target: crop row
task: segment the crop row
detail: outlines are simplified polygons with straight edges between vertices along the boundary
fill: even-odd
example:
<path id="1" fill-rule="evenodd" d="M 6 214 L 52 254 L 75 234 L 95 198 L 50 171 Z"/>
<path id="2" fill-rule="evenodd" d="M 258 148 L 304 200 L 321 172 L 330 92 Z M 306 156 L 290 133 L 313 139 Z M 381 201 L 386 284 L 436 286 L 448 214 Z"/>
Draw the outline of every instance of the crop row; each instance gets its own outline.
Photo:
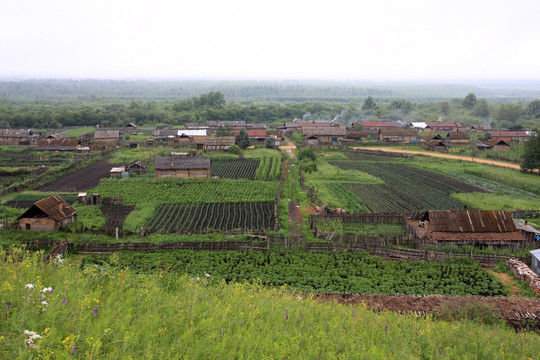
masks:
<path id="1" fill-rule="evenodd" d="M 143 203 L 164 204 L 181 204 L 190 203 L 194 204 L 209 203 L 244 203 L 271 202 L 275 200 L 278 186 L 277 182 L 219 179 L 183 179 L 179 178 L 151 179 L 139 177 L 135 178 L 113 179 L 102 179 L 99 185 L 91 193 L 99 193 L 103 197 L 110 197 L 119 196 L 123 197 L 123 203 L 127 205 L 135 205 Z"/>
<path id="2" fill-rule="evenodd" d="M 397 223 L 349 223 L 336 220 L 328 220 L 326 221 L 316 221 L 315 224 L 317 230 L 324 233 L 351 234 L 365 236 L 377 236 L 406 234 L 403 224 Z"/>
<path id="3" fill-rule="evenodd" d="M 214 203 L 210 204 L 201 204 L 167 205 L 161 206 L 146 227 L 149 232 L 188 234 L 205 232 L 241 230 L 243 232 L 264 232 L 272 229 L 275 224 L 275 207 L 274 203 L 248 203 L 242 204 L 220 203 Z"/>
<path id="4" fill-rule="evenodd" d="M 145 271 L 154 269 L 158 272 L 165 268 L 180 271 L 193 276 L 200 276 L 206 273 L 218 279 L 223 279 L 228 282 L 256 282 L 271 286 L 287 285 L 296 290 L 305 291 L 338 293 L 417 294 L 423 295 L 432 294 L 497 296 L 506 295 L 507 291 L 498 281 L 476 264 L 452 262 L 391 261 L 371 256 L 365 253 L 285 251 L 274 252 L 198 251 L 183 250 L 145 254 L 122 253 L 119 259 L 119 265 Z M 89 258 L 99 262 L 101 257 Z"/>
<path id="5" fill-rule="evenodd" d="M 230 160 L 216 160 L 212 159 L 211 164 L 211 175 L 220 177 L 224 178 L 235 179 L 242 179 L 255 180 L 255 174 L 260 164 L 260 160 L 256 159 Z"/>
<path id="6" fill-rule="evenodd" d="M 258 169 L 255 175 L 255 180 L 279 180 L 280 176 L 281 166 L 281 157 L 277 156 L 264 156 Z"/>
<path id="7" fill-rule="evenodd" d="M 360 184 L 354 183 L 346 184 L 330 185 L 329 189 L 352 210 L 356 207 L 349 205 L 354 201 L 350 200 L 350 195 L 340 188 L 341 186 L 358 198 L 366 211 L 375 213 L 384 212 L 409 212 L 432 209 L 449 209 L 452 205 L 456 207 L 463 207 L 462 203 L 452 198 L 450 193 L 478 190 L 472 186 L 450 179 L 446 179 L 440 175 L 414 169 L 401 165 L 360 162 L 351 162 L 339 161 L 332 164 L 346 170 L 352 169 L 362 171 L 381 178 L 386 184 Z"/>

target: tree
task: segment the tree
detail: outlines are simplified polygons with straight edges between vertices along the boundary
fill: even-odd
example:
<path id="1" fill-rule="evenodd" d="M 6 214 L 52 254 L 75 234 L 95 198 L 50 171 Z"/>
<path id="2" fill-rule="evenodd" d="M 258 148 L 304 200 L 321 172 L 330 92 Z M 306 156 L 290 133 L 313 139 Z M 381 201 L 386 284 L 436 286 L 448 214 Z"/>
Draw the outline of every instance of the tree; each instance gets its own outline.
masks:
<path id="1" fill-rule="evenodd" d="M 368 96 L 365 100 L 363 106 L 362 105 L 362 110 L 371 110 L 375 109 L 377 105 L 371 96 Z"/>
<path id="2" fill-rule="evenodd" d="M 231 129 L 229 125 L 227 124 L 224 126 L 219 126 L 216 131 L 216 136 L 221 137 L 226 136 L 230 136 L 231 134 Z"/>
<path id="3" fill-rule="evenodd" d="M 540 169 L 540 136 L 538 135 L 539 129 L 535 129 L 536 136 L 532 136 L 525 142 L 525 146 L 523 155 L 522 160 L 521 167 L 524 171 L 528 170 L 532 172 L 535 169 Z"/>
<path id="4" fill-rule="evenodd" d="M 448 102 L 446 101 L 440 103 L 440 114 L 444 116 L 448 115 L 450 111 L 450 107 Z"/>
<path id="5" fill-rule="evenodd" d="M 488 103 L 487 103 L 486 99 L 479 99 L 473 107 L 472 114 L 475 116 L 481 117 L 486 119 L 489 115 Z"/>
<path id="6" fill-rule="evenodd" d="M 534 100 L 527 106 L 527 110 L 526 111 L 529 116 L 534 119 L 539 119 L 540 117 L 540 100 Z"/>
<path id="7" fill-rule="evenodd" d="M 265 141 L 265 147 L 269 149 L 275 148 L 274 147 L 274 142 L 272 138 L 271 137 L 267 137 Z"/>
<path id="8" fill-rule="evenodd" d="M 236 136 L 236 143 L 241 149 L 245 149 L 251 145 L 250 142 L 249 136 L 245 128 L 242 128 L 239 133 L 240 134 Z"/>
<path id="9" fill-rule="evenodd" d="M 524 112 L 524 109 L 520 105 L 514 104 L 501 104 L 497 110 L 494 117 L 500 127 L 509 127 L 519 122 L 520 119 Z"/>
<path id="10" fill-rule="evenodd" d="M 464 99 L 462 103 L 462 106 L 466 108 L 471 109 L 473 108 L 477 101 L 477 98 L 475 94 L 473 93 L 469 93 Z"/>

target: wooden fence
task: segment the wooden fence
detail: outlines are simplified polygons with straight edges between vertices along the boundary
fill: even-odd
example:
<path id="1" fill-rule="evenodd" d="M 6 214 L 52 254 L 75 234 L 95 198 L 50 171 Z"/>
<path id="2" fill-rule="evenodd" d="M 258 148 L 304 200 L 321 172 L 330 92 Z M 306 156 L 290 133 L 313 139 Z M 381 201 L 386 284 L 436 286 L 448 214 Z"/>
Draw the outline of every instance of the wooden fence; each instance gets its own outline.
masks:
<path id="1" fill-rule="evenodd" d="M 303 236 L 291 237 L 271 236 L 265 241 L 225 242 L 167 242 L 158 244 L 137 242 L 125 243 L 84 243 L 68 244 L 67 249 L 75 253 L 92 254 L 103 254 L 121 251 L 136 251 L 149 252 L 171 250 L 180 250 L 241 251 L 254 250 L 265 251 L 271 248 L 278 249 L 304 249 L 308 251 L 339 251 L 366 252 L 372 255 L 395 260 L 411 260 L 438 261 L 450 258 L 468 258 L 483 264 L 492 265 L 500 261 L 506 261 L 513 258 L 530 264 L 531 256 L 517 256 L 478 254 L 470 254 L 446 252 L 441 252 L 429 250 L 397 248 L 389 246 L 356 243 L 358 244 L 318 243 L 307 243 Z M 52 248 L 59 243 L 52 240 L 38 240 L 24 243 L 28 249 L 47 248 Z"/>
<path id="2" fill-rule="evenodd" d="M 416 218 L 418 217 L 418 213 L 371 213 L 353 214 L 348 213 L 344 214 L 315 215 L 313 214 L 309 216 L 309 220 L 311 225 L 317 221 L 340 221 L 344 223 L 403 223 L 405 218 L 411 217 Z"/>

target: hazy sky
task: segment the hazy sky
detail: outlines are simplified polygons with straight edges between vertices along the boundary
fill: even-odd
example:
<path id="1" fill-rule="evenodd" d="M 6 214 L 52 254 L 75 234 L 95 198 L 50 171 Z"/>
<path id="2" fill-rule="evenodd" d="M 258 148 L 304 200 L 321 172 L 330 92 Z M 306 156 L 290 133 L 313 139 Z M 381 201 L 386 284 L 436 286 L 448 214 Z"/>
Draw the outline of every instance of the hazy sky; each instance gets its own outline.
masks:
<path id="1" fill-rule="evenodd" d="M 147 0 L 0 0 L 0 77 L 49 78 L 167 78 L 212 79 L 354 79 L 358 80 L 501 79 L 540 79 L 540 27 L 537 19 L 540 13 L 540 0 L 374 0 L 370 1 L 316 0 Z"/>

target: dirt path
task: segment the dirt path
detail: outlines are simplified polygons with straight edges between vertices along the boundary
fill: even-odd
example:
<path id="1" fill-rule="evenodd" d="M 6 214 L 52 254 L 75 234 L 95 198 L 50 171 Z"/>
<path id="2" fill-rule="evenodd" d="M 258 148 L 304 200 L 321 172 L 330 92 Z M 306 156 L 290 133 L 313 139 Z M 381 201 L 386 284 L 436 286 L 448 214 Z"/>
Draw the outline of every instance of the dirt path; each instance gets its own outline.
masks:
<path id="1" fill-rule="evenodd" d="M 294 199 L 289 199 L 289 223 L 290 227 L 289 234 L 292 236 L 297 236 L 301 235 L 302 219 L 302 214 L 300 210 L 299 201 L 298 199 L 294 200 Z M 295 172 L 291 171 L 292 183 L 292 188 L 295 189 L 295 180 L 294 173 Z M 289 165 L 288 161 L 286 169 L 288 171 L 293 169 L 289 169 Z"/>
<path id="2" fill-rule="evenodd" d="M 289 155 L 291 158 L 295 159 L 296 157 L 296 155 L 292 150 L 297 148 L 294 144 L 288 141 L 287 141 L 286 145 L 283 145 L 279 147 L 281 150 L 285 150 Z"/>
<path id="3" fill-rule="evenodd" d="M 487 268 L 487 272 L 491 274 L 501 281 L 503 284 L 507 285 L 509 289 L 511 294 L 509 295 L 512 297 L 519 297 L 521 296 L 519 287 L 515 285 L 514 281 L 512 279 L 508 274 L 504 273 L 498 273 L 492 270 L 488 269 Z"/>
<path id="4" fill-rule="evenodd" d="M 390 152 L 394 153 L 415 154 L 424 155 L 428 156 L 444 158 L 460 160 L 479 163 L 487 164 L 521 170 L 520 165 L 507 163 L 496 161 L 478 158 L 474 158 L 466 156 L 453 155 L 441 153 L 435 153 L 422 151 L 408 150 L 397 149 L 385 147 L 361 147 L 357 149 Z"/>

